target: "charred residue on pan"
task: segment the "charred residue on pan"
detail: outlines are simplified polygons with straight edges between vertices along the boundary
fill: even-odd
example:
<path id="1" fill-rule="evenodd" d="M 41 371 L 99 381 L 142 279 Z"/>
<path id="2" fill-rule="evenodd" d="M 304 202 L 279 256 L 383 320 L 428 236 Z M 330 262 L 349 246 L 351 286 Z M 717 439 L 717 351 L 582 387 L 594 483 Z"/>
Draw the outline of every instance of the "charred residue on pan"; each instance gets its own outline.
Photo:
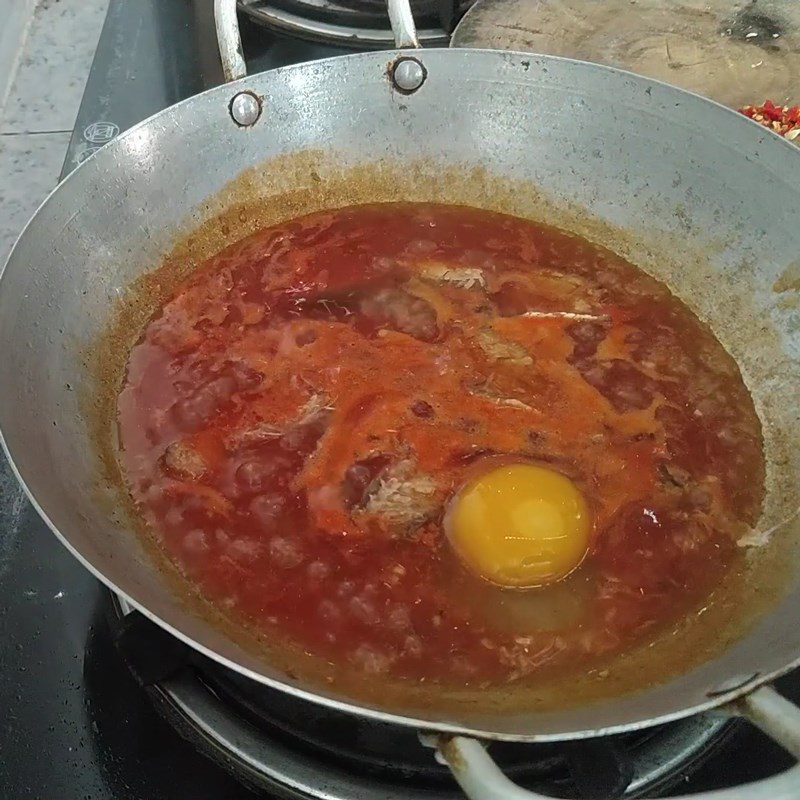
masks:
<path id="1" fill-rule="evenodd" d="M 767 501 L 761 527 L 779 526 L 800 503 L 792 445 L 800 424 L 788 402 L 798 391 L 797 371 L 783 348 L 777 331 L 759 312 L 744 280 L 730 281 L 720 293 L 719 278 L 709 265 L 715 253 L 713 243 L 706 252 L 686 252 L 685 243 L 669 237 L 622 231 L 590 217 L 585 209 L 552 201 L 529 182 L 494 177 L 482 168 L 467 168 L 424 161 L 400 164 L 389 161 L 349 166 L 341 154 L 307 151 L 277 158 L 246 171 L 193 214 L 162 263 L 143 273 L 116 306 L 105 332 L 85 353 L 90 375 L 82 405 L 99 458 L 98 494 L 106 505 L 125 516 L 131 528 L 143 530 L 122 482 L 115 451 L 116 398 L 123 381 L 128 352 L 150 317 L 195 267 L 227 246 L 269 225 L 319 210 L 363 203 L 401 200 L 458 203 L 526 217 L 569 230 L 610 249 L 666 283 L 702 319 L 710 320 L 718 338 L 739 363 L 762 420 L 770 420 L 764 431 L 767 462 Z M 352 674 L 287 647 L 274 645 L 224 620 L 221 612 L 204 603 L 150 539 L 150 550 L 194 612 L 225 628 L 232 639 L 268 660 L 271 665 L 309 686 L 324 687 L 327 692 L 410 713 L 470 709 L 479 712 L 559 709 L 626 693 L 667 679 L 713 657 L 741 636 L 782 593 L 789 565 L 780 546 L 789 529 L 776 531 L 771 546 L 748 550 L 741 566 L 699 611 L 635 650 L 583 674 L 544 680 L 533 686 L 503 686 L 498 691 L 446 690 L 394 682 L 365 682 Z M 742 265 L 743 273 L 756 266 Z"/>

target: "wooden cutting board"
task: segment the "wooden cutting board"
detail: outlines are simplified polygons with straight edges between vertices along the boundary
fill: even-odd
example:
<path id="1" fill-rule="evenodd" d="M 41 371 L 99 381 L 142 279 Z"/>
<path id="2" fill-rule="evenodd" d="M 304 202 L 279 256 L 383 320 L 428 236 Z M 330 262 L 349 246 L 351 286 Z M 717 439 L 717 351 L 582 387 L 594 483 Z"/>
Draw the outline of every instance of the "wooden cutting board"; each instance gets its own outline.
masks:
<path id="1" fill-rule="evenodd" d="M 478 0 L 459 23 L 452 37 L 451 46 L 517 50 L 575 58 L 622 68 L 684 88 L 735 108 L 769 99 L 780 105 L 789 105 L 800 100 L 800 0 Z"/>

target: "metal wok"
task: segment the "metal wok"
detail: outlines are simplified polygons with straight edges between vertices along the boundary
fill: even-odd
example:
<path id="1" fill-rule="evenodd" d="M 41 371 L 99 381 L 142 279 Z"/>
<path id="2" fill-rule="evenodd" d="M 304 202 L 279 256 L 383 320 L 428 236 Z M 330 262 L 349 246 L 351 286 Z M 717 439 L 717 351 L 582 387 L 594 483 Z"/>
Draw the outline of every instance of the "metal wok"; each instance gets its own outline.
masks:
<path id="1" fill-rule="evenodd" d="M 0 417 L 4 446 L 33 504 L 54 532 L 87 569 L 159 624 L 203 653 L 255 680 L 342 709 L 426 730 L 468 793 L 475 797 L 531 797 L 503 782 L 481 747 L 464 736 L 532 741 L 587 737 L 650 725 L 714 708 L 747 714 L 800 755 L 800 712 L 761 685 L 800 663 L 800 525 L 796 514 L 800 490 L 800 154 L 794 146 L 719 105 L 662 84 L 596 65 L 528 54 L 470 50 L 418 50 L 408 3 L 389 2 L 398 51 L 351 55 L 245 77 L 233 0 L 217 0 L 222 61 L 231 82 L 174 106 L 137 125 L 90 158 L 54 191 L 29 223 L 10 256 L 0 280 L 0 350 L 3 354 Z M 131 301 L 127 288 L 171 254 L 209 254 L 246 234 L 259 219 L 243 209 L 258 207 L 263 223 L 334 204 L 400 198 L 452 201 L 549 218 L 613 247 L 671 285 L 711 326 L 741 366 L 764 425 L 768 483 L 763 520 L 749 542 L 753 573 L 751 597 L 771 595 L 765 610 L 736 642 L 709 652 L 709 660 L 632 692 L 540 712 L 532 706 L 495 711 L 466 704 L 443 713 L 428 703 L 387 710 L 380 702 L 361 702 L 349 693 L 311 685 L 269 662 L 188 605 L 122 513 L 98 443 L 94 344 L 103 338 L 119 304 Z M 797 767 L 755 790 L 770 798 L 800 796 L 800 774 Z M 773 592 L 770 577 L 778 563 L 787 576 Z M 156 301 L 161 284 L 154 282 L 139 304 Z M 106 358 L 115 361 L 107 337 Z"/>

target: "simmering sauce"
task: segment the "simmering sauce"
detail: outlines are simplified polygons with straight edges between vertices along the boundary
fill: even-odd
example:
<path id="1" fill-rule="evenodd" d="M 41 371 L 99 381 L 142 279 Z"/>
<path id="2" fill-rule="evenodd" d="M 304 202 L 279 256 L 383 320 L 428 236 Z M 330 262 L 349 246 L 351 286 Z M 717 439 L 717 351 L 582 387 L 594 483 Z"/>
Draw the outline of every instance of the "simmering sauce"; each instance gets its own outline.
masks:
<path id="1" fill-rule="evenodd" d="M 661 284 L 610 252 L 573 235 L 523 219 L 463 207 L 417 204 L 380 204 L 319 213 L 263 230 L 224 251 L 196 271 L 150 321 L 132 352 L 118 406 L 121 461 L 134 502 L 161 547 L 205 597 L 237 623 L 356 671 L 459 685 L 529 680 L 544 670 L 618 654 L 699 606 L 736 561 L 736 539 L 756 522 L 762 497 L 764 472 L 759 421 L 736 365 L 708 329 Z M 535 587 L 505 588 L 470 569 L 444 529 L 453 500 L 480 477 L 509 465 L 533 465 L 507 474 L 535 476 L 580 498 L 583 557 L 569 574 Z"/>

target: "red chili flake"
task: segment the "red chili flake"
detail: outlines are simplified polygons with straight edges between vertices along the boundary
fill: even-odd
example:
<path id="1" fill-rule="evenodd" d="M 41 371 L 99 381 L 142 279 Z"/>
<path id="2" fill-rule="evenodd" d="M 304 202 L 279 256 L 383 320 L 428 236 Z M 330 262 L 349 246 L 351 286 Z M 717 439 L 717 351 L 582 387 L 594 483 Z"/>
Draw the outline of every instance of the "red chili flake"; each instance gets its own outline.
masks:
<path id="1" fill-rule="evenodd" d="M 738 109 L 741 113 L 765 127 L 793 141 L 797 141 L 800 145 L 800 106 L 780 106 L 775 104 L 770 100 L 766 100 L 761 106 L 748 105 Z"/>
<path id="2" fill-rule="evenodd" d="M 762 107 L 764 115 L 774 121 L 780 121 L 783 115 L 784 111 L 783 107 L 777 106 L 770 100 L 766 100 Z"/>

